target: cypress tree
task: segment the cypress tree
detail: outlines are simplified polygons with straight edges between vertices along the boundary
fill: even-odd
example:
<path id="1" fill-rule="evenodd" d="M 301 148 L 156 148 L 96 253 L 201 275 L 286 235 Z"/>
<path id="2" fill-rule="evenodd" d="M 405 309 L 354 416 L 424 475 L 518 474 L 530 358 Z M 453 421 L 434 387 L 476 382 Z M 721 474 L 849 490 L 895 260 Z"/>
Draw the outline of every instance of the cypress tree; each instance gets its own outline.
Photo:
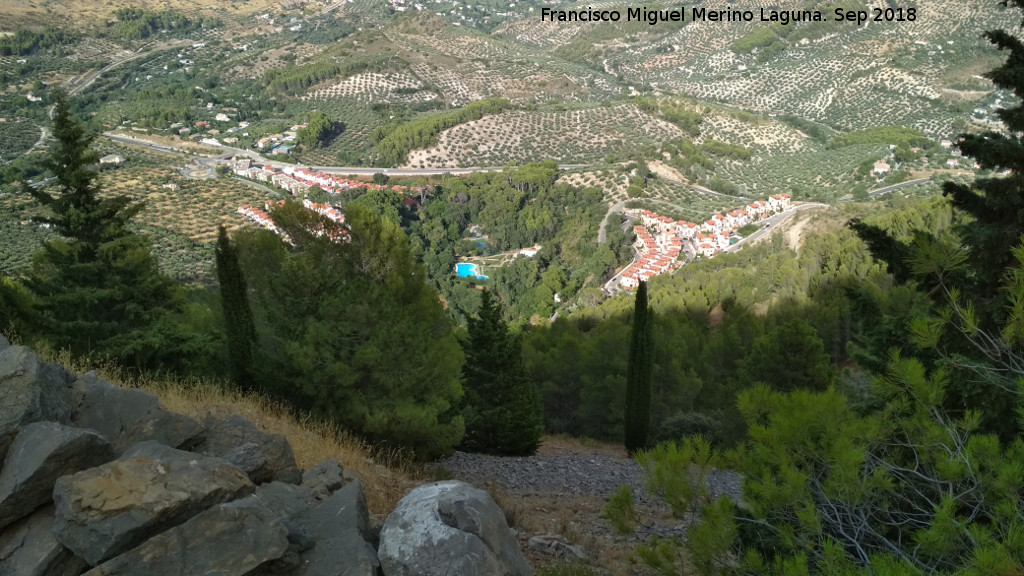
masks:
<path id="1" fill-rule="evenodd" d="M 220 286 L 221 298 L 227 343 L 229 375 L 233 383 L 241 389 L 250 391 L 253 387 L 253 366 L 256 331 L 252 313 L 248 298 L 248 287 L 239 261 L 237 252 L 224 227 L 220 225 L 218 239 L 215 251 L 217 275 Z"/>
<path id="2" fill-rule="evenodd" d="M 476 318 L 468 318 L 468 340 L 465 346 L 466 362 L 463 371 L 465 387 L 464 410 L 466 429 L 461 448 L 468 451 L 504 455 L 529 455 L 536 452 L 543 429 L 543 409 L 538 389 L 525 373 L 519 340 L 511 334 L 502 317 L 500 304 L 494 300 L 487 289 L 481 293 L 481 307 Z"/>
<path id="3" fill-rule="evenodd" d="M 646 282 L 641 281 L 637 289 L 633 316 L 631 342 L 627 366 L 627 383 L 624 420 L 625 430 L 625 446 L 630 455 L 646 447 L 649 435 L 651 422 L 651 404 L 653 379 L 652 322 L 653 313 L 648 305 L 647 288 Z"/>
<path id="4" fill-rule="evenodd" d="M 55 195 L 40 187 L 24 186 L 24 190 L 50 210 L 49 215 L 35 219 L 53 227 L 60 237 L 49 242 L 35 257 L 33 267 L 25 283 L 38 305 L 38 323 L 29 329 L 55 349 L 66 349 L 77 355 L 91 354 L 139 367 L 154 367 L 174 358 L 181 336 L 174 323 L 172 312 L 180 311 L 184 298 L 179 286 L 160 271 L 147 239 L 128 228 L 128 223 L 143 207 L 125 196 L 100 198 L 95 181 L 98 154 L 89 147 L 94 137 L 73 117 L 66 95 L 57 92 L 53 132 L 56 142 L 43 166 L 54 175 L 58 190 Z"/>

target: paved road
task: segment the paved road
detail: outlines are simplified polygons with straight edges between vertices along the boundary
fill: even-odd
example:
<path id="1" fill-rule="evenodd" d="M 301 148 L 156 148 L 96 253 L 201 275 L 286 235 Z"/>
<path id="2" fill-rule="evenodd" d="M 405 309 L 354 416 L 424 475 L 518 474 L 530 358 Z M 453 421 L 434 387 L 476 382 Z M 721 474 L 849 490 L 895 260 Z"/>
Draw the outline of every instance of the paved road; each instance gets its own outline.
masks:
<path id="1" fill-rule="evenodd" d="M 608 220 L 613 213 L 622 213 L 622 209 L 628 200 L 612 205 L 609 209 L 602 220 L 599 226 L 598 240 L 598 244 L 604 244 L 606 241 L 606 227 Z"/>
<path id="2" fill-rule="evenodd" d="M 872 191 L 868 192 L 869 197 L 873 197 L 890 192 L 897 189 L 933 181 L 934 176 L 926 178 L 918 179 L 904 182 L 888 186 Z M 856 201 L 852 198 L 838 200 L 839 203 L 846 203 Z"/>
<path id="3" fill-rule="evenodd" d="M 232 179 L 236 180 L 248 186 L 265 192 L 271 195 L 275 198 L 282 198 L 283 196 L 282 192 L 252 181 L 234 176 L 232 176 Z"/>
<path id="4" fill-rule="evenodd" d="M 781 223 L 799 212 L 820 209 L 834 209 L 834 207 L 827 204 L 819 203 L 809 203 L 791 207 L 789 210 L 772 216 L 762 223 L 759 230 L 723 250 L 725 253 L 736 251 L 740 249 L 745 245 L 755 242 L 765 235 L 770 233 Z"/>
<path id="5" fill-rule="evenodd" d="M 423 176 L 448 174 L 457 175 L 481 172 L 499 172 L 505 170 L 506 166 L 420 169 L 330 166 L 313 166 L 276 161 L 266 158 L 255 151 L 224 146 L 208 146 L 209 156 L 197 160 L 204 165 L 222 163 L 234 156 L 247 156 L 261 163 L 277 168 L 282 168 L 286 166 L 300 167 L 327 173 L 343 175 L 372 175 L 376 173 L 383 173 L 390 176 Z M 162 145 L 128 135 L 123 135 L 107 132 L 102 135 L 112 141 L 164 152 L 178 153 L 191 151 L 169 145 Z M 559 170 L 571 170 L 583 168 L 588 165 L 572 164 L 558 165 Z"/>
<path id="6" fill-rule="evenodd" d="M 689 185 L 691 189 L 699 193 L 716 197 L 723 199 L 736 200 L 741 200 L 749 203 L 753 199 L 741 196 L 732 196 L 716 192 L 704 187 L 695 184 L 691 184 L 671 179 L 667 179 L 669 180 L 682 185 Z"/>

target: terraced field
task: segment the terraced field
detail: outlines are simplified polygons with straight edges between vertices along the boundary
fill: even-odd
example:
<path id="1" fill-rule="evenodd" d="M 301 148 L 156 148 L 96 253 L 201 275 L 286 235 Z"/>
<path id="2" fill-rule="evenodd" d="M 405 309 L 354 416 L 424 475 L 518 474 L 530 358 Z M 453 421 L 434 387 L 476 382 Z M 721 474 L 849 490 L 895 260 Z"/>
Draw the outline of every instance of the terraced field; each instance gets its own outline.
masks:
<path id="1" fill-rule="evenodd" d="M 648 115 L 631 104 L 614 105 L 556 112 L 528 111 L 512 111 L 460 125 L 443 132 L 436 146 L 411 152 L 406 166 L 428 168 L 499 165 L 509 162 L 521 163 L 551 159 L 561 163 L 585 163 L 597 161 L 609 154 L 634 149 L 645 144 L 654 145 L 683 136 L 683 132 L 676 126 Z"/>

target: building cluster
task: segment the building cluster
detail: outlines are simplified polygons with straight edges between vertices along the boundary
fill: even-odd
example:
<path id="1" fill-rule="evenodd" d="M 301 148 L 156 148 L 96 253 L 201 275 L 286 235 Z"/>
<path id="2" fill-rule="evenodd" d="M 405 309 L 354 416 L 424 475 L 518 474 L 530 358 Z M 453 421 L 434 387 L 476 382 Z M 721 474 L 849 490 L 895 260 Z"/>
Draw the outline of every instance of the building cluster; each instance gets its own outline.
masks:
<path id="1" fill-rule="evenodd" d="M 304 125 L 294 125 L 286 132 L 271 135 L 257 140 L 254 147 L 260 150 L 268 149 L 272 155 L 287 154 L 291 153 L 294 148 L 294 143 L 297 139 L 298 130 L 307 127 Z"/>
<path id="2" fill-rule="evenodd" d="M 285 166 L 280 169 L 267 165 L 259 165 L 253 164 L 251 158 L 235 158 L 231 163 L 231 169 L 235 175 L 257 181 L 266 182 L 288 191 L 294 196 L 304 196 L 312 186 L 318 186 L 328 194 L 335 195 L 356 189 L 372 190 L 379 189 L 387 189 L 404 194 L 413 191 L 419 193 L 419 189 L 411 189 L 407 186 L 387 186 L 366 182 L 349 180 L 333 174 L 292 166 Z"/>
<path id="3" fill-rule="evenodd" d="M 652 277 L 671 271 L 676 264 L 679 256 L 684 251 L 693 256 L 711 257 L 732 244 L 734 231 L 746 225 L 766 218 L 774 212 L 783 210 L 789 206 L 791 198 L 788 194 L 777 194 L 766 200 L 756 201 L 741 209 L 737 209 L 725 214 L 716 214 L 701 224 L 674 219 L 646 210 L 637 210 L 633 213 L 638 217 L 641 223 L 634 226 L 636 238 L 635 245 L 638 255 L 622 274 L 619 281 L 620 285 L 627 289 L 633 289 L 642 281 L 647 281 Z"/>
<path id="4" fill-rule="evenodd" d="M 263 209 L 250 206 L 242 206 L 236 212 L 246 219 L 261 227 L 276 233 L 290 243 L 291 241 L 287 234 L 275 224 L 268 212 L 274 208 L 282 206 L 285 201 L 266 201 Z M 315 212 L 344 227 L 345 223 L 345 215 L 337 208 L 326 204 L 314 203 L 308 200 L 303 200 L 303 205 L 306 209 Z M 322 225 L 316 232 L 318 236 L 327 233 L 339 240 L 348 236 L 343 228 L 338 231 L 324 231 Z"/>

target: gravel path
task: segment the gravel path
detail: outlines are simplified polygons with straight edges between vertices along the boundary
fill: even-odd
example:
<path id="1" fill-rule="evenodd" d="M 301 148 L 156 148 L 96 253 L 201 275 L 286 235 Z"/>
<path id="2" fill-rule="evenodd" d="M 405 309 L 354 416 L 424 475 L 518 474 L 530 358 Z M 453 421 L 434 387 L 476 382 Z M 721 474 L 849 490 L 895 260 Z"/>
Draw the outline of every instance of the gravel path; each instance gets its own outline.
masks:
<path id="1" fill-rule="evenodd" d="M 531 495 L 594 496 L 606 500 L 623 484 L 629 484 L 638 503 L 662 504 L 660 497 L 650 495 L 644 487 L 644 471 L 633 459 L 600 451 L 580 452 L 567 450 L 543 451 L 537 455 L 528 457 L 500 457 L 456 452 L 440 463 L 456 478 L 480 482 L 496 481 L 503 490 L 513 494 Z M 713 495 L 724 494 L 737 500 L 741 492 L 739 474 L 722 471 L 710 474 L 709 481 Z"/>

